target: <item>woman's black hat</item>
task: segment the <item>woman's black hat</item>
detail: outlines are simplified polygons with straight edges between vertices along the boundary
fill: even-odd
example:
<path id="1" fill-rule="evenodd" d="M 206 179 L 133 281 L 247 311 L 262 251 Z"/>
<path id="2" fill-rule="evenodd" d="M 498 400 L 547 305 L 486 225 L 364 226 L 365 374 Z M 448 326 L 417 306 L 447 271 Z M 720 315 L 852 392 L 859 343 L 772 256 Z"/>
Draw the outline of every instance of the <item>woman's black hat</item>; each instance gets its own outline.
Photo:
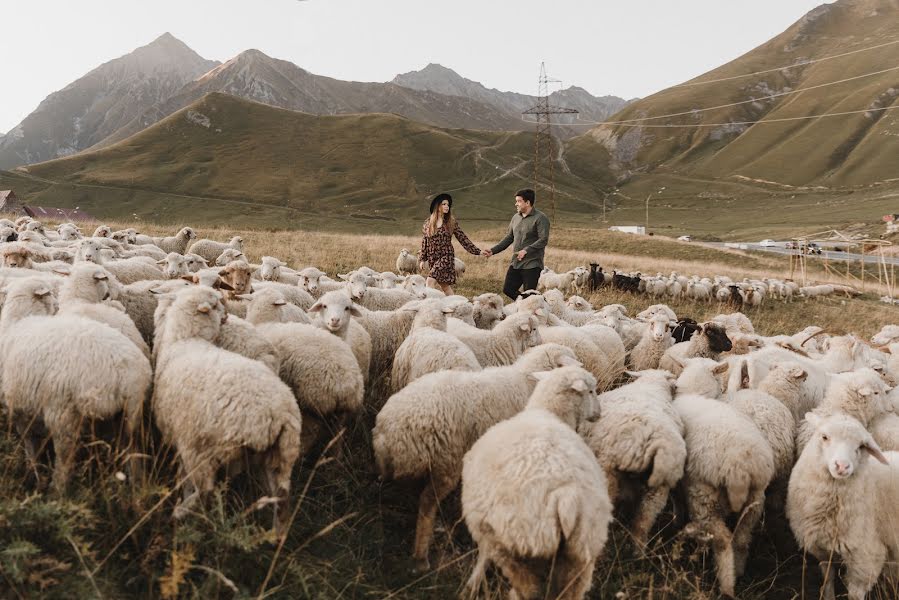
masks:
<path id="1" fill-rule="evenodd" d="M 433 212 L 436 206 L 444 200 L 448 200 L 450 207 L 452 207 L 453 200 L 451 195 L 447 193 L 441 193 L 434 197 L 430 205 L 429 214 Z"/>

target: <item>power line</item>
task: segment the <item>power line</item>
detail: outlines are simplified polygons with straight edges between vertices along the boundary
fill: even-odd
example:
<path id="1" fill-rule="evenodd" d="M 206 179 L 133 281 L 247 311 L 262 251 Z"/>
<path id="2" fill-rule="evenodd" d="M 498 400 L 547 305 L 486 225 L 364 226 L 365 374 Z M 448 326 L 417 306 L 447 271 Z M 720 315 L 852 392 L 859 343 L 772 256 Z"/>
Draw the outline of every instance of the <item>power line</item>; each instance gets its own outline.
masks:
<path id="1" fill-rule="evenodd" d="M 899 44 L 899 40 L 894 40 L 889 42 L 825 57 L 803 61 L 780 67 L 769 69 L 733 76 L 696 82 L 689 82 L 672 86 L 663 91 L 670 89 L 703 85 L 714 83 L 734 80 L 747 77 L 781 71 L 835 59 L 892 45 Z"/>
<path id="2" fill-rule="evenodd" d="M 824 113 L 820 114 L 749 121 L 735 121 L 723 123 L 670 124 L 621 123 L 621 126 L 626 127 L 659 128 L 682 128 L 705 127 L 716 127 L 738 125 L 748 125 L 794 121 L 816 119 L 827 117 L 842 116 L 846 115 L 889 111 L 899 109 L 899 105 L 895 106 L 829 113 Z M 523 118 L 524 122 L 534 123 Z M 594 124 L 606 124 L 598 122 Z M 567 124 L 569 126 L 578 124 Z M 582 123 L 592 125 L 592 123 Z"/>

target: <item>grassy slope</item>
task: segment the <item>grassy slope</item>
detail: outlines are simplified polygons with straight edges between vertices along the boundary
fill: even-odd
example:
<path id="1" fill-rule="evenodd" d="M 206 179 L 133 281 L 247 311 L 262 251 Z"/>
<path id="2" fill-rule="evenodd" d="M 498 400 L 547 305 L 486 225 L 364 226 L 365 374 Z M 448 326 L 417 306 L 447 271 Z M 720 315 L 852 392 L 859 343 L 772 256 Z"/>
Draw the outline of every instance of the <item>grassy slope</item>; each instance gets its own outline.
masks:
<path id="1" fill-rule="evenodd" d="M 293 505 L 300 508 L 280 553 L 265 529 L 270 522 L 269 512 L 254 513 L 249 504 L 262 493 L 260 485 L 240 477 L 214 495 L 205 514 L 176 525 L 169 520 L 178 481 L 165 454 L 152 449 L 150 482 L 135 493 L 115 478 L 110 453 L 116 447 L 94 446 L 94 461 L 81 461 L 71 492 L 64 500 L 32 494 L 17 438 L 9 434 L 4 415 L 0 421 L 0 597 L 251 598 L 264 590 L 274 598 L 344 598 L 455 599 L 474 562 L 470 541 L 459 519 L 458 499 L 452 498 L 443 505 L 431 559 L 435 570 L 418 578 L 408 572 L 417 490 L 403 484 L 378 482 L 372 465 L 370 431 L 376 409 L 388 397 L 377 384 L 368 392 L 366 412 L 346 434 L 348 447 L 337 460 L 330 451 L 320 465 L 310 459 L 294 475 Z M 783 273 L 787 266 L 773 257 L 710 249 L 662 240 L 558 228 L 547 255 L 549 264 L 562 268 L 597 260 L 607 267 L 707 274 L 725 273 L 735 277 Z M 622 590 L 629 598 L 656 597 L 717 599 L 710 558 L 694 546 L 663 532 L 653 545 L 649 559 L 634 559 L 624 530 L 617 523 L 598 567 L 591 598 L 610 598 Z M 251 260 L 267 254 L 280 256 L 294 266 L 316 264 L 332 274 L 365 263 L 379 270 L 390 269 L 399 247 L 415 247 L 415 237 L 249 230 L 242 232 Z M 739 581 L 738 594 L 747 600 L 793 599 L 804 589 L 807 598 L 816 595 L 819 577 L 813 564 L 804 565 L 780 517 L 769 516 L 754 548 L 747 575 Z M 868 297 L 845 304 L 838 298 L 810 304 L 769 304 L 749 314 L 761 333 L 793 332 L 813 322 L 837 333 L 852 330 L 866 337 L 894 318 L 895 309 Z M 508 254 L 489 260 L 467 256 L 468 270 L 457 289 L 466 295 L 499 290 Z M 590 298 L 597 304 L 622 302 L 636 313 L 653 300 L 605 291 Z M 701 320 L 718 312 L 721 307 L 678 302 L 674 309 Z M 139 221 L 138 228 L 153 235 L 169 233 L 171 228 Z M 199 229 L 200 235 L 226 240 L 233 229 Z M 474 237 L 480 246 L 496 239 L 496 228 Z M 489 599 L 500 599 L 501 585 L 492 577 Z M 895 597 L 895 589 L 882 591 L 880 598 Z"/>

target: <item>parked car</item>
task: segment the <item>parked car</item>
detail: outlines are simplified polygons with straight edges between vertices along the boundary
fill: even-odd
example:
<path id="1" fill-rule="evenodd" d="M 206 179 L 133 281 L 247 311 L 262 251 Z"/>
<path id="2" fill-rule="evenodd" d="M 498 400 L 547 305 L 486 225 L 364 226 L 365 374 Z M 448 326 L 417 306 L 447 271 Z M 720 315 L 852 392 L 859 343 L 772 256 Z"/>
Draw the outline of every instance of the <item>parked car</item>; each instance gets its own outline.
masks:
<path id="1" fill-rule="evenodd" d="M 789 241 L 785 243 L 785 249 L 794 249 L 797 247 L 796 243 L 792 241 Z"/>
<path id="2" fill-rule="evenodd" d="M 693 237 L 690 235 L 682 235 L 677 238 L 678 241 L 690 242 L 693 241 Z"/>
<path id="3" fill-rule="evenodd" d="M 776 241 L 772 239 L 765 239 L 760 242 L 759 243 L 760 246 L 765 247 L 774 247 L 778 245 Z"/>

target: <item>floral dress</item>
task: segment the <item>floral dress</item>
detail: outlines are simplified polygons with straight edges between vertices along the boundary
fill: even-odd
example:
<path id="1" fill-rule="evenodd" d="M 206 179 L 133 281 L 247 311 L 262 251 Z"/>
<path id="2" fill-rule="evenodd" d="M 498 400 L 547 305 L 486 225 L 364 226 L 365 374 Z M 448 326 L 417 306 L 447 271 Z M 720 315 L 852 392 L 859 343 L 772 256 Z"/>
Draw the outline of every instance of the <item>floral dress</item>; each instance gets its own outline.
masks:
<path id="1" fill-rule="evenodd" d="M 445 285 L 453 285 L 456 281 L 454 262 L 455 257 L 452 242 L 453 235 L 470 254 L 480 255 L 481 250 L 466 236 L 457 223 L 452 234 L 447 228 L 445 224 L 432 235 L 428 235 L 428 221 L 425 221 L 422 231 L 423 235 L 419 257 L 419 261 L 427 261 L 430 267 L 429 277 L 433 278 L 439 283 Z"/>

